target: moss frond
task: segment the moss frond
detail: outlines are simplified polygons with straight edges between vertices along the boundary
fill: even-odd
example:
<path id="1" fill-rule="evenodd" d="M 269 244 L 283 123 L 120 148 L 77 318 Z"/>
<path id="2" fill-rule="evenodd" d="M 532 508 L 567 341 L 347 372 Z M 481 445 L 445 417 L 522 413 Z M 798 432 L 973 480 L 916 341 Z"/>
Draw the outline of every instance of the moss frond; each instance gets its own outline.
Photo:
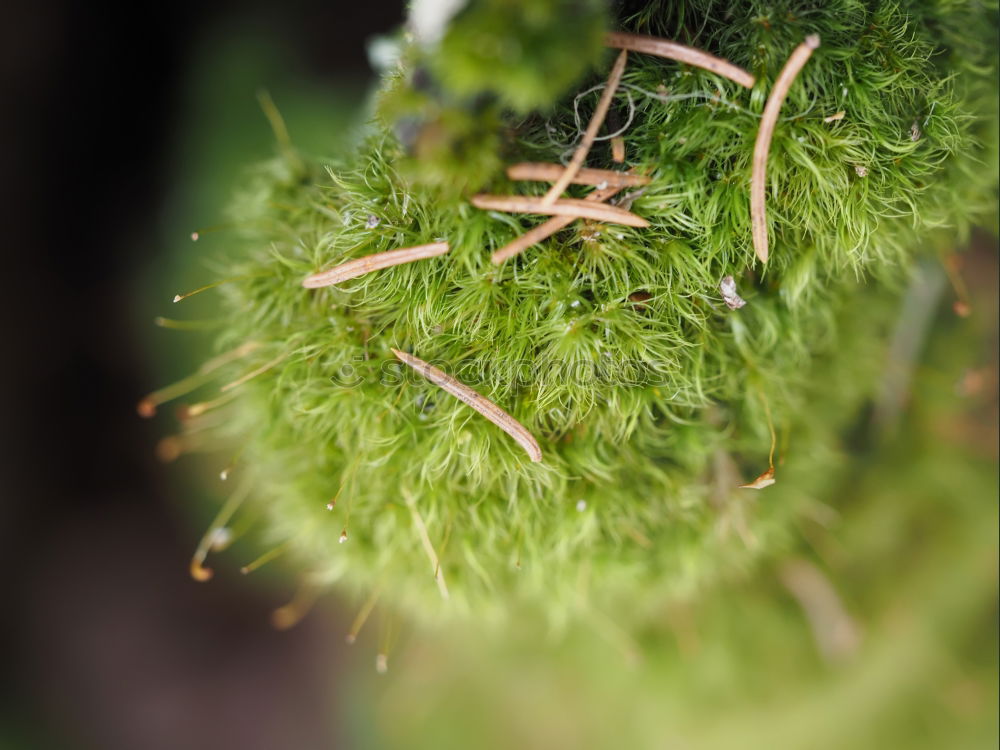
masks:
<path id="1" fill-rule="evenodd" d="M 623 28 L 676 38 L 744 66 L 759 79 L 751 92 L 702 70 L 633 53 L 613 105 L 613 120 L 625 137 L 627 165 L 653 181 L 630 197 L 632 210 L 650 221 L 645 230 L 580 221 L 498 268 L 488 257 L 538 220 L 479 211 L 466 201 L 473 188 L 541 195 L 545 185 L 508 182 L 498 170 L 504 162 L 565 160 L 599 96 L 601 73 L 580 79 L 599 59 L 605 9 L 596 3 L 478 0 L 459 13 L 437 47 L 414 46 L 386 82 L 380 112 L 354 157 L 340 162 L 274 162 L 259 168 L 233 210 L 247 237 L 227 272 L 247 279 L 219 288 L 228 322 L 219 346 L 261 342 L 233 377 L 272 361 L 280 362 L 241 386 L 224 430 L 246 445 L 241 469 L 253 475 L 272 541 L 283 542 L 319 579 L 365 590 L 380 584 L 391 602 L 424 618 L 465 612 L 500 621 L 522 607 L 538 608 L 558 623 L 589 607 L 636 616 L 668 595 L 691 590 L 782 548 L 808 496 L 838 466 L 839 438 L 874 387 L 898 289 L 918 252 L 948 243 L 994 209 L 996 172 L 984 147 L 996 125 L 983 119 L 981 96 L 996 84 L 987 45 L 964 36 L 996 23 L 972 6 L 941 2 L 813 3 L 624 2 L 619 10 Z M 766 268 L 755 264 L 748 209 L 751 153 L 767 91 L 790 51 L 810 32 L 824 40 L 788 96 L 771 148 L 766 189 L 773 252 Z M 410 351 L 456 376 L 511 412 L 541 441 L 546 460 L 538 466 L 493 425 L 396 362 L 389 347 Z M 450 242 L 451 254 L 359 277 L 334 288 L 305 291 L 303 277 L 354 257 L 442 240 Z M 439 599 L 405 496 L 415 498 L 452 597 Z M 760 494 L 734 489 L 766 468 L 770 443 L 769 412 L 781 436 L 777 485 Z M 732 274 L 747 307 L 729 311 L 717 286 Z M 591 151 L 590 166 L 615 168 L 605 140 Z M 512 38 L 522 45 L 516 64 L 505 64 Z"/>

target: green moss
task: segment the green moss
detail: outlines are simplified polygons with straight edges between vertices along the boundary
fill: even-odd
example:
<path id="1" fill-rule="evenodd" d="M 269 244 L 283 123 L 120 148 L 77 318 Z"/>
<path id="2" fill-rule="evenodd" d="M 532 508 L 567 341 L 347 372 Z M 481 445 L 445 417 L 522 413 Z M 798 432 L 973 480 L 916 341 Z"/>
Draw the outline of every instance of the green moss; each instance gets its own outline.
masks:
<path id="1" fill-rule="evenodd" d="M 415 51 L 388 80 L 380 117 L 349 160 L 264 165 L 233 209 L 246 238 L 228 274 L 247 278 L 220 288 L 229 323 L 218 345 L 262 344 L 231 371 L 234 376 L 276 363 L 242 386 L 219 432 L 245 445 L 239 470 L 251 474 L 271 542 L 284 542 L 313 578 L 361 591 L 381 586 L 385 600 L 419 618 L 467 615 L 499 621 L 535 608 L 560 623 L 592 608 L 634 619 L 669 596 L 687 593 L 782 549 L 810 490 L 836 467 L 841 435 L 874 387 L 898 287 L 919 249 L 946 245 L 994 206 L 995 167 L 984 168 L 982 93 L 995 85 L 987 51 L 949 30 L 989 31 L 993 15 L 934 2 L 804 5 L 682 3 L 621 9 L 623 27 L 679 38 L 746 67 L 759 77 L 752 93 L 707 72 L 633 53 L 612 109 L 624 132 L 628 165 L 654 179 L 631 204 L 651 225 L 644 230 L 580 222 L 498 268 L 488 256 L 538 220 L 483 212 L 470 206 L 462 192 L 489 181 L 491 191 L 541 193 L 544 185 L 509 185 L 496 171 L 514 160 L 556 161 L 570 153 L 595 102 L 603 72 L 567 91 L 592 59 L 593 17 L 560 3 L 538 3 L 538 25 L 512 21 L 534 3 L 470 3 L 438 47 Z M 807 33 L 819 33 L 824 42 L 793 87 L 776 132 L 769 161 L 768 208 L 773 244 L 767 268 L 755 264 L 748 216 L 750 157 L 766 92 L 790 51 Z M 520 420 L 541 442 L 545 461 L 535 465 L 496 427 L 394 361 L 389 347 L 405 349 L 465 379 Z M 317 292 L 301 288 L 304 276 L 350 258 L 440 239 L 451 242 L 450 255 L 367 275 Z M 463 48 L 463 40 L 523 32 L 530 55 L 513 72 L 489 62 L 498 47 Z M 413 498 L 435 547 L 452 598 L 442 601 L 405 498 Z M 769 414 L 779 434 L 778 484 L 760 493 L 734 489 L 768 467 Z M 718 282 L 733 274 L 748 306 L 730 312 L 719 297 Z M 597 143 L 588 164 L 612 167 L 606 142 Z M 585 43 L 575 68 L 564 60 L 575 33 Z M 400 138 L 400 124 L 416 113 L 416 138 Z M 426 65 L 436 80 L 430 88 L 414 73 L 413 64 Z M 454 133 L 469 135 L 456 151 Z"/>
<path id="2" fill-rule="evenodd" d="M 487 92 L 494 94 L 504 105 L 520 112 L 550 108 L 573 85 L 579 82 L 590 66 L 601 59 L 603 34 L 607 24 L 605 5 L 598 0 L 538 0 L 529 3 L 516 0 L 483 0 L 470 4 L 450 25 L 439 47 L 430 57 L 430 70 L 444 87 L 460 95 L 475 96 Z"/>

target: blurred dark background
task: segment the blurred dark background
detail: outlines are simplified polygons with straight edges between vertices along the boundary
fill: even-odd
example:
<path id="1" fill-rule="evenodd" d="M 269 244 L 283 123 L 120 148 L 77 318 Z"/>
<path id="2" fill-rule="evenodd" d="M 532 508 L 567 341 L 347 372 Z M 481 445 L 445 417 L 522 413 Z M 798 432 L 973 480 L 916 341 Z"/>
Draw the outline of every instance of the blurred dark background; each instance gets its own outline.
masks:
<path id="1" fill-rule="evenodd" d="M 176 496 L 190 489 L 153 455 L 165 425 L 136 418 L 135 402 L 142 393 L 163 384 L 162 370 L 149 363 L 189 346 L 176 333 L 136 325 L 137 310 L 167 314 L 177 280 L 205 283 L 203 268 L 184 273 L 172 265 L 181 230 L 219 221 L 219 191 L 238 174 L 233 166 L 270 155 L 270 134 L 254 100 L 257 87 L 268 87 L 280 107 L 288 80 L 320 97 L 325 88 L 361 92 L 371 78 L 365 50 L 367 38 L 393 30 L 402 21 L 402 0 L 355 2 L 176 2 L 123 9 L 81 2 L 13 0 L 0 9 L 0 82 L 2 89 L 0 168 L 4 286 L 0 508 L 0 572 L 4 602 L 0 626 L 0 748 L 314 748 L 352 745 L 343 717 L 330 714 L 333 679 L 310 668 L 319 661 L 343 664 L 336 611 L 321 612 L 290 633 L 276 633 L 267 615 L 290 594 L 221 571 L 209 585 L 195 583 L 187 576 L 187 562 L 200 531 Z M 240 55 L 219 48 L 228 42 L 244 46 Z M 205 182 L 217 192 L 198 203 Z M 220 142 L 230 151 L 211 162 Z M 178 361 L 177 375 L 191 363 Z"/>

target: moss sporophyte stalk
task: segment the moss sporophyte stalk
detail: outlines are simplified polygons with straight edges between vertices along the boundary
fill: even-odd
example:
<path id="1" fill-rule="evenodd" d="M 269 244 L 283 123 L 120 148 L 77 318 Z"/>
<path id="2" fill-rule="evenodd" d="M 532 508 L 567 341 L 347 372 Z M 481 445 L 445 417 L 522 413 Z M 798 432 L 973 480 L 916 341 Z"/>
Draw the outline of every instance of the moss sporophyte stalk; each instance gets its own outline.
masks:
<path id="1" fill-rule="evenodd" d="M 304 592 L 275 618 L 284 627 L 296 620 L 319 590 L 335 585 L 364 601 L 354 635 L 377 602 L 418 621 L 460 617 L 498 624 L 534 613 L 554 624 L 613 615 L 624 628 L 638 627 L 670 597 L 689 596 L 718 577 L 743 572 L 795 544 L 795 520 L 842 466 L 843 438 L 876 388 L 899 294 L 917 257 L 949 257 L 971 224 L 992 213 L 997 159 L 989 150 L 996 87 L 989 47 L 995 16 L 978 5 L 935 1 L 802 3 L 521 0 L 470 0 L 448 18 L 435 18 L 418 2 L 411 25 L 396 37 L 397 58 L 384 74 L 374 117 L 349 156 L 319 160 L 296 152 L 281 129 L 281 156 L 256 168 L 234 199 L 226 282 L 211 286 L 220 299 L 219 355 L 190 378 L 143 399 L 141 413 L 202 387 L 207 395 L 187 408 L 170 452 L 227 446 L 239 454 L 230 470 L 237 485 L 191 563 L 195 578 L 208 579 L 207 556 L 237 512 L 263 518 L 265 554 L 249 570 L 282 553 L 303 570 Z"/>

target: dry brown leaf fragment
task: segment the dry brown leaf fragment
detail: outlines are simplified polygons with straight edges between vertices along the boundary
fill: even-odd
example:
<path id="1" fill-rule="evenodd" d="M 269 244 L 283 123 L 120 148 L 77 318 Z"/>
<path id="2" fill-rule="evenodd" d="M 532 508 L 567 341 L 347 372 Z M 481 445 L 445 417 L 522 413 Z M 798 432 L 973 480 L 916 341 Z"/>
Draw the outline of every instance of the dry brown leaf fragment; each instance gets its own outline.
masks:
<path id="1" fill-rule="evenodd" d="M 746 301 L 738 294 L 734 277 L 731 275 L 726 275 L 720 282 L 719 289 L 725 303 L 729 309 L 734 310 L 741 308 L 746 305 Z"/>
<path id="2" fill-rule="evenodd" d="M 756 478 L 753 482 L 747 484 L 739 485 L 739 488 L 760 490 L 773 485 L 776 483 L 774 466 L 772 466 L 767 470 Z"/>

